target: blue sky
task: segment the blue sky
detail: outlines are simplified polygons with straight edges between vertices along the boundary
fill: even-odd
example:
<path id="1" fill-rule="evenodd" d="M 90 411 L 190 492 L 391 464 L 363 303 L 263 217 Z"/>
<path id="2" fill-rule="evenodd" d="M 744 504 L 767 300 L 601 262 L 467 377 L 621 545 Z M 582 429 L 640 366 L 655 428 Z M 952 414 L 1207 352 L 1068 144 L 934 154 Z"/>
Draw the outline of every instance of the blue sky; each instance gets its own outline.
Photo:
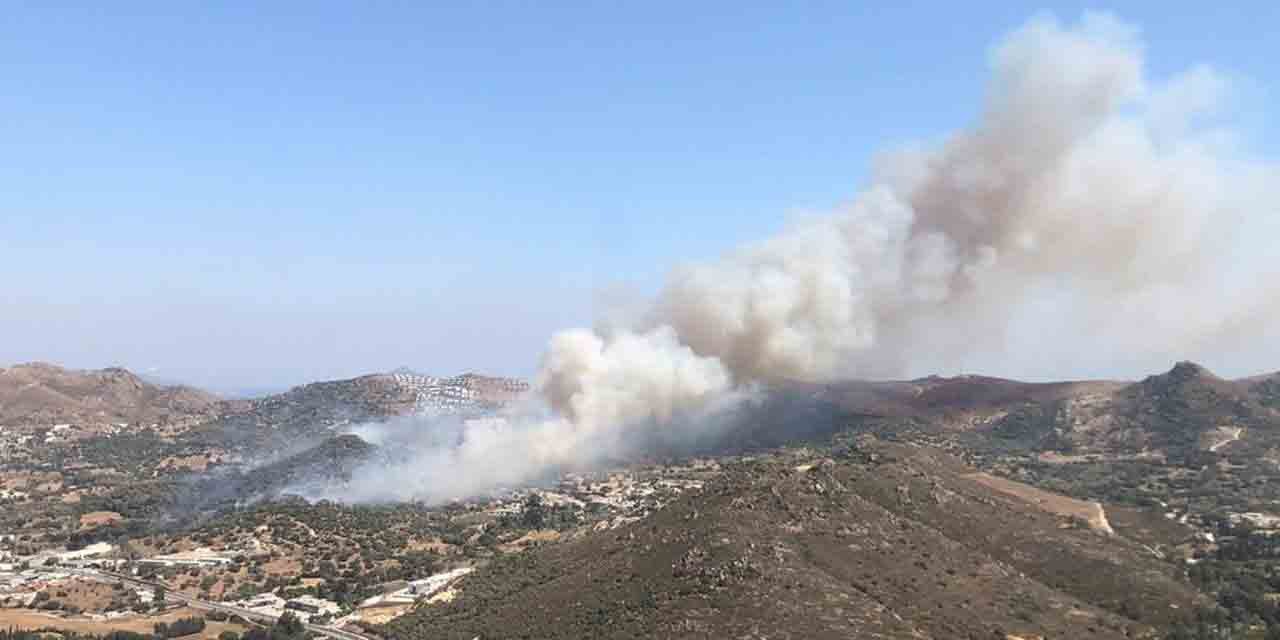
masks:
<path id="1" fill-rule="evenodd" d="M 980 104 L 988 46 L 1042 9 L 1073 21 L 1086 6 L 823 3 L 572 3 L 217 3 L 158 3 L 12 4 L 0 20 L 0 348 L 0 363 L 42 359 L 79 367 L 120 365 L 221 389 L 284 385 L 406 366 L 428 371 L 530 374 L 551 330 L 591 322 L 600 291 L 621 286 L 652 293 L 672 264 L 709 257 L 776 230 L 798 212 L 826 208 L 855 194 L 876 151 L 938 137 L 970 121 Z M 1243 108 L 1252 146 L 1272 156 L 1278 136 L 1262 116 L 1275 108 L 1277 3 L 1178 5 L 1150 2 L 1102 7 L 1141 27 L 1152 75 L 1159 77 L 1203 61 L 1251 81 Z"/>

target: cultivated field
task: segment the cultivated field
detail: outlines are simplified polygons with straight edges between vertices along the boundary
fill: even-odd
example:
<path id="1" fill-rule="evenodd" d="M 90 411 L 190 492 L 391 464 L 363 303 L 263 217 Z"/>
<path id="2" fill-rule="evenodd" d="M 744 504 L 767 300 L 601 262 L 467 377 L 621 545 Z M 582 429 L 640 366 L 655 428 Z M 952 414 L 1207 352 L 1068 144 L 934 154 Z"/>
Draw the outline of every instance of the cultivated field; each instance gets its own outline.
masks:
<path id="1" fill-rule="evenodd" d="M 1107 519 L 1105 511 L 1100 503 L 1084 501 L 1041 490 L 1028 485 L 980 472 L 966 475 L 965 477 L 993 489 L 1016 497 L 1039 507 L 1048 512 L 1064 516 L 1078 518 L 1088 523 L 1091 528 L 1110 534 L 1114 533 Z"/>
<path id="2" fill-rule="evenodd" d="M 32 629 L 51 628 L 85 634 L 105 634 L 115 631 L 126 631 L 148 634 L 152 633 L 155 624 L 160 622 L 171 623 L 178 619 L 201 615 L 201 612 L 187 608 L 179 608 L 157 616 L 132 615 L 111 620 L 97 620 L 82 616 L 72 616 L 64 617 L 56 614 L 30 609 L 18 608 L 14 609 L 0 609 L 0 628 Z M 246 629 L 240 625 L 207 621 L 207 627 L 200 633 L 188 637 L 194 639 L 215 639 L 221 632 L 229 630 L 242 634 Z"/>

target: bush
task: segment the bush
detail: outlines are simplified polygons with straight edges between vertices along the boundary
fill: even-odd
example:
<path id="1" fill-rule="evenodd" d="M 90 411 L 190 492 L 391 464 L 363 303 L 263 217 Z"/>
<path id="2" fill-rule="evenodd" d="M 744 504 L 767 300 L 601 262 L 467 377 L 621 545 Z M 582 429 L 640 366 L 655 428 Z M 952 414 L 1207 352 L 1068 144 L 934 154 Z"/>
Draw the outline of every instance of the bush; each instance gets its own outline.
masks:
<path id="1" fill-rule="evenodd" d="M 278 620 L 276 624 L 275 630 L 287 636 L 294 637 L 301 636 L 305 631 L 305 627 L 301 620 L 292 612 L 286 611 Z"/>
<path id="2" fill-rule="evenodd" d="M 154 626 L 156 636 L 164 638 L 175 638 L 190 635 L 201 632 L 205 629 L 206 625 L 205 619 L 200 617 L 190 617 L 177 619 L 172 624 L 158 623 Z"/>

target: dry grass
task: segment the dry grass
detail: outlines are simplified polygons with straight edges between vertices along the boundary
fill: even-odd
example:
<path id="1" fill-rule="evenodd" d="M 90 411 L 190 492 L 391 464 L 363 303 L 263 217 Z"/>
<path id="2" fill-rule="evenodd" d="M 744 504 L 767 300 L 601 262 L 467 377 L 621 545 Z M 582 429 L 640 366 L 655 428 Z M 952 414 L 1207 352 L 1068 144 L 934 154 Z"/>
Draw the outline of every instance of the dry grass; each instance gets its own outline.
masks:
<path id="1" fill-rule="evenodd" d="M 203 615 L 198 611 L 182 607 L 159 616 L 132 615 L 112 620 L 96 620 L 82 616 L 66 617 L 30 609 L 0 609 L 0 628 L 34 629 L 45 628 L 54 628 L 65 631 L 88 634 L 105 634 L 117 630 L 148 634 L 153 632 L 154 625 L 159 622 L 170 623 L 180 618 Z M 243 633 L 246 629 L 239 625 L 208 621 L 205 630 L 192 638 L 216 638 L 222 632 L 228 630 Z"/>
<path id="2" fill-rule="evenodd" d="M 983 485 L 1037 506 L 1047 512 L 1062 516 L 1076 518 L 1088 522 L 1093 529 L 1112 532 L 1100 503 L 1083 501 L 1043 490 L 1021 483 L 979 472 L 963 476 Z"/>
<path id="3" fill-rule="evenodd" d="M 0 474 L 0 489 L 29 491 L 34 489 L 47 491 L 49 487 L 61 487 L 63 478 L 59 472 L 12 472 Z"/>
<path id="4" fill-rule="evenodd" d="M 1163 452 L 1155 451 L 1146 451 L 1135 454 L 1106 454 L 1096 453 L 1077 455 L 1065 455 L 1052 451 L 1040 452 L 1037 457 L 1039 461 L 1048 464 L 1063 464 L 1132 461 L 1149 461 L 1162 463 L 1166 462 L 1166 456 Z"/>
<path id="5" fill-rule="evenodd" d="M 159 469 L 166 470 L 187 470 L 201 472 L 206 470 L 210 463 L 210 455 L 202 454 L 169 457 L 163 460 L 158 466 Z"/>
<path id="6" fill-rule="evenodd" d="M 80 518 L 79 525 L 81 530 L 86 530 L 101 526 L 109 525 L 124 520 L 123 516 L 117 512 L 109 511 L 97 511 L 83 514 Z"/>
<path id="7" fill-rule="evenodd" d="M 437 538 L 429 540 L 412 542 L 408 545 L 407 549 L 411 551 L 429 551 L 441 555 L 449 555 L 461 552 L 461 548 L 444 542 Z"/>
<path id="8" fill-rule="evenodd" d="M 49 593 L 51 598 L 69 606 L 73 606 L 85 611 L 103 611 L 121 591 L 117 591 L 114 585 L 100 582 L 85 580 L 70 580 L 47 587 L 45 591 Z"/>
<path id="9" fill-rule="evenodd" d="M 359 613 L 361 620 L 373 624 L 384 624 L 404 614 L 413 609 L 414 605 L 410 604 L 373 607 L 360 609 Z"/>
<path id="10" fill-rule="evenodd" d="M 529 532 L 514 541 L 504 544 L 498 546 L 500 551 L 507 553 L 519 552 L 530 546 L 535 546 L 542 543 L 554 542 L 560 539 L 561 535 L 558 531 L 552 530 L 538 530 Z"/>
<path id="11" fill-rule="evenodd" d="M 286 556 L 275 559 L 262 565 L 263 571 L 268 575 L 292 576 L 301 572 L 302 567 L 302 563 L 300 559 Z"/>

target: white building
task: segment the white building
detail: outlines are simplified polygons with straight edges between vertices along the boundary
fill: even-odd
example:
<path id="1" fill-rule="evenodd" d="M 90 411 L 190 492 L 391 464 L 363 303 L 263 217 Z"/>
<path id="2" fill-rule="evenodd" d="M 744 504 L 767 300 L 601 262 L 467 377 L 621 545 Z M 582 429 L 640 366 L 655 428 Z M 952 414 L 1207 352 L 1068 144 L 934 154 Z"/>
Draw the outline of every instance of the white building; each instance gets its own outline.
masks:
<path id="1" fill-rule="evenodd" d="M 66 562 L 70 562 L 106 554 L 115 550 L 114 546 L 108 543 L 100 542 L 85 547 L 79 550 L 66 552 L 57 554 L 59 561 Z"/>
<path id="2" fill-rule="evenodd" d="M 336 615 L 341 612 L 341 608 L 337 603 L 308 595 L 304 595 L 291 599 L 284 604 L 285 608 L 311 615 Z"/>

